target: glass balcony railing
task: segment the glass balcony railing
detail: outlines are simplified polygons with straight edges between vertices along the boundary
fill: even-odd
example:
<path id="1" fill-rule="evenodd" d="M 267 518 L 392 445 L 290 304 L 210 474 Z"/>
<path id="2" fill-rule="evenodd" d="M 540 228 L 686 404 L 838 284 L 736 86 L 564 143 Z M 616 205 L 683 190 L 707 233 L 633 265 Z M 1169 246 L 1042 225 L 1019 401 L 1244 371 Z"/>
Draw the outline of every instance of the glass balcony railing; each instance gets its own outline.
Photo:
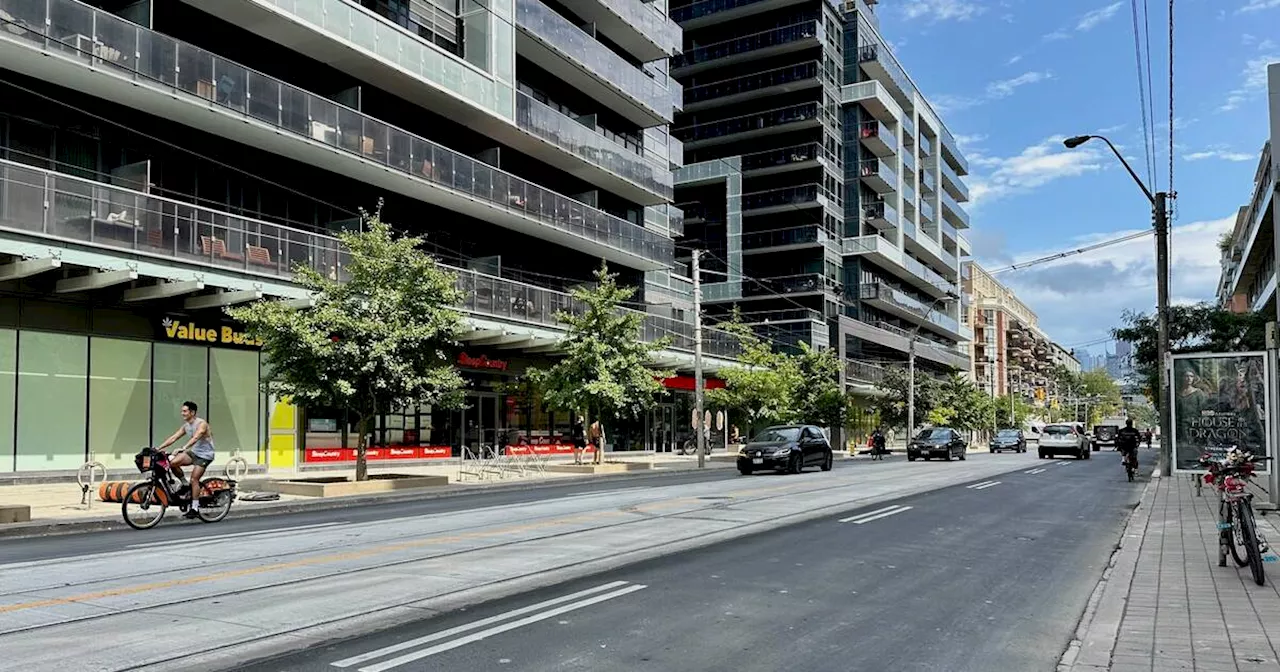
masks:
<path id="1" fill-rule="evenodd" d="M 871 363 L 854 360 L 846 360 L 845 365 L 845 373 L 847 379 L 874 384 L 883 382 L 886 377 L 886 370 L 884 367 Z"/>
<path id="2" fill-rule="evenodd" d="M 518 90 L 516 102 L 517 123 L 520 127 L 557 146 L 584 159 L 589 162 L 669 200 L 674 196 L 672 171 L 657 166 L 632 151 Z"/>
<path id="3" fill-rule="evenodd" d="M 909 207 L 914 210 L 917 205 L 916 192 L 911 186 L 904 184 L 902 187 L 903 202 L 904 208 Z"/>
<path id="4" fill-rule="evenodd" d="M 884 161 L 880 159 L 872 159 L 868 160 L 863 160 L 860 165 L 860 175 L 863 177 L 869 177 L 876 176 L 891 184 L 896 184 L 897 180 L 897 176 L 893 169 Z"/>
<path id="5" fill-rule="evenodd" d="M 687 5 L 670 8 L 669 13 L 672 20 L 680 24 L 690 20 L 733 9 L 753 4 L 763 0 L 698 0 Z"/>
<path id="6" fill-rule="evenodd" d="M 687 87 L 684 92 L 684 101 L 686 105 L 756 91 L 799 81 L 816 78 L 819 73 L 818 65 L 815 61 L 732 78 L 715 82 Z"/>
<path id="7" fill-rule="evenodd" d="M 816 160 L 819 156 L 820 146 L 816 143 L 807 144 L 755 153 L 742 156 L 742 170 L 746 171 L 772 168 Z"/>
<path id="8" fill-rule="evenodd" d="M 903 171 L 905 175 L 915 176 L 917 172 L 917 162 L 910 149 L 901 153 L 903 167 Z"/>
<path id="9" fill-rule="evenodd" d="M 812 273 L 759 279 L 758 282 L 743 283 L 743 295 L 754 296 L 783 295 L 788 294 L 822 292 L 838 294 L 842 291 L 840 282 L 816 273 Z"/>
<path id="10" fill-rule="evenodd" d="M 893 83 L 904 93 L 906 98 L 910 100 L 915 89 L 910 80 L 892 55 L 888 50 L 882 50 L 879 44 L 872 43 L 859 47 L 859 63 L 878 63 L 888 74 Z"/>
<path id="11" fill-rule="evenodd" d="M 816 225 L 803 226 L 759 232 L 747 233 L 742 235 L 742 249 L 759 249 L 808 244 L 817 244 L 827 240 L 826 232 Z"/>
<path id="12" fill-rule="evenodd" d="M 947 222 L 943 221 L 941 227 L 943 234 L 953 240 L 959 241 L 958 231 L 954 226 Z"/>
<path id="13" fill-rule="evenodd" d="M 932 222 L 937 222 L 933 206 L 926 200 L 922 199 L 919 203 L 919 211 L 922 219 Z"/>
<path id="14" fill-rule="evenodd" d="M 670 66 L 674 69 L 707 62 L 732 56 L 754 52 L 762 49 L 819 37 L 822 29 L 818 21 L 805 21 L 794 24 L 690 49 L 672 57 Z"/>
<path id="15" fill-rule="evenodd" d="M 669 52 L 680 48 L 682 33 L 677 23 L 656 10 L 653 4 L 637 0 L 600 0 L 602 5 L 621 18 L 630 26 L 634 27 L 652 43 Z"/>
<path id="16" fill-rule="evenodd" d="M 895 133 L 879 120 L 860 123 L 858 131 L 860 139 L 864 140 L 875 138 L 889 147 L 892 151 L 897 152 L 898 148 L 898 143 Z"/>
<path id="17" fill-rule="evenodd" d="M 951 211 L 958 220 L 964 223 L 966 227 L 969 225 L 969 215 L 946 190 L 942 190 L 942 197 L 943 207 L 947 210 Z"/>
<path id="18" fill-rule="evenodd" d="M 673 240 L 539 186 L 322 97 L 317 96 L 183 42 L 164 36 L 72 0 L 48 0 L 48 25 L 57 27 L 54 34 L 84 35 L 90 39 L 72 44 L 24 29 L 20 36 L 9 30 L 0 30 L 0 38 L 33 42 L 76 58 L 132 76 L 137 84 L 162 86 L 167 93 L 184 95 L 193 101 L 231 111 L 306 140 L 321 144 L 404 173 L 435 187 L 476 199 L 507 212 L 649 260 L 668 263 L 674 254 Z M 23 25 L 46 26 L 45 5 L 0 0 L 0 7 L 21 7 Z"/>
<path id="19" fill-rule="evenodd" d="M 879 300 L 893 305 L 904 311 L 909 312 L 953 332 L 959 332 L 959 324 L 957 320 L 942 312 L 929 305 L 917 299 L 906 293 L 883 282 L 875 282 L 861 284 L 861 299 L 866 300 Z"/>
<path id="20" fill-rule="evenodd" d="M 899 225 L 899 215 L 896 208 L 884 201 L 869 203 L 863 206 L 863 213 L 865 218 L 870 219 L 877 219 L 884 220 L 895 226 Z"/>
<path id="21" fill-rule="evenodd" d="M 182 261 L 254 273 L 292 280 L 296 266 L 305 266 L 333 279 L 341 278 L 347 257 L 339 241 L 331 236 L 283 226 L 89 180 L 0 160 L 0 228 Z"/>
<path id="22" fill-rule="evenodd" d="M 942 173 L 945 180 L 953 186 L 954 190 L 966 200 L 969 200 L 969 190 L 953 168 L 944 160 L 940 161 Z"/>
<path id="23" fill-rule="evenodd" d="M 935 173 L 930 168 L 926 167 L 927 168 L 920 172 L 920 183 L 924 191 L 936 193 L 937 189 Z"/>
<path id="24" fill-rule="evenodd" d="M 920 150 L 921 156 L 931 156 L 933 153 L 933 142 L 927 137 L 920 135 L 918 138 L 918 143 Z"/>
<path id="25" fill-rule="evenodd" d="M 916 125 L 910 114 L 905 112 L 901 120 L 902 127 L 905 135 L 911 137 L 914 141 L 917 137 Z"/>
<path id="26" fill-rule="evenodd" d="M 876 252 L 888 257 L 895 263 L 912 272 L 916 277 L 921 278 L 938 289 L 951 294 L 958 293 L 955 283 L 949 281 L 919 261 L 907 255 L 899 248 L 889 241 L 878 235 L 843 238 L 843 253 L 847 255 Z"/>
<path id="27" fill-rule="evenodd" d="M 749 193 L 742 196 L 742 210 L 745 211 L 773 207 L 791 205 L 798 205 L 816 202 L 821 194 L 819 184 L 810 184 Z"/>
<path id="28" fill-rule="evenodd" d="M 820 113 L 819 103 L 804 103 L 783 108 L 720 120 L 697 123 L 673 129 L 672 134 L 678 136 L 686 144 L 697 141 L 711 139 L 741 133 L 783 126 L 789 124 L 817 119 Z"/>
<path id="29" fill-rule="evenodd" d="M 908 219 L 904 219 L 901 224 L 904 234 L 911 239 L 917 239 L 917 228 L 914 222 Z"/>
<path id="30" fill-rule="evenodd" d="M 633 65 L 538 0 L 516 0 L 517 24 L 536 38 L 553 48 L 568 60 L 579 65 L 602 82 L 653 111 L 665 120 L 671 120 L 673 112 L 672 91 L 639 68 Z"/>

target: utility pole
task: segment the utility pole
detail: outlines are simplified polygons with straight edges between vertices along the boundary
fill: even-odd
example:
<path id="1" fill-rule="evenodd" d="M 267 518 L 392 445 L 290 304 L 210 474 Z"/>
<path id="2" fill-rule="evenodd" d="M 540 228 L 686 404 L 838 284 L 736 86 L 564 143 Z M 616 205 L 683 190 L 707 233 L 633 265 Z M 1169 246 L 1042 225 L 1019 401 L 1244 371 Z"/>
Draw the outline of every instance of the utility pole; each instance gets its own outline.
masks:
<path id="1" fill-rule="evenodd" d="M 915 358 L 916 335 L 913 333 L 909 342 L 908 355 L 908 374 L 907 407 L 907 416 L 906 439 L 909 446 L 914 436 L 914 415 L 915 411 L 914 396 Z"/>
<path id="2" fill-rule="evenodd" d="M 705 468 L 705 458 L 706 444 L 704 410 L 704 389 L 702 361 L 702 349 L 703 341 L 701 308 L 700 265 L 701 250 L 695 249 L 692 255 L 692 273 L 694 312 L 694 357 L 695 379 L 695 415 L 696 449 L 699 469 Z"/>
<path id="3" fill-rule="evenodd" d="M 1159 375 L 1159 386 L 1160 440 L 1159 467 L 1162 475 L 1168 476 L 1174 458 L 1171 454 L 1172 444 L 1171 408 L 1172 400 L 1168 368 L 1170 351 L 1169 318 L 1169 281 L 1167 192 L 1157 192 L 1154 197 L 1154 218 L 1157 270 L 1158 359 Z"/>

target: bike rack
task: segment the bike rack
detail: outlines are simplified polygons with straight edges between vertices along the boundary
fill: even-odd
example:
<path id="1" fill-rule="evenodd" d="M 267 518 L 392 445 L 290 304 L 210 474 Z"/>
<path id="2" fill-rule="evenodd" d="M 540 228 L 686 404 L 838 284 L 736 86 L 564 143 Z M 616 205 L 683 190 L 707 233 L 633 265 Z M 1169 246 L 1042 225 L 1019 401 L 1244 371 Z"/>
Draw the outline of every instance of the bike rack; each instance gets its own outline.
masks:
<path id="1" fill-rule="evenodd" d="M 224 475 L 228 480 L 237 481 L 242 479 L 248 472 L 249 467 L 247 461 L 240 455 L 240 451 L 236 448 L 224 467 Z"/>
<path id="2" fill-rule="evenodd" d="M 93 498 L 91 492 L 95 490 L 96 485 L 106 480 L 107 472 L 105 465 L 95 459 L 93 455 L 89 455 L 91 459 L 80 466 L 77 471 L 77 481 L 82 493 L 80 505 L 85 506 L 87 510 L 91 510 Z M 95 480 L 95 476 L 100 473 L 101 477 Z"/>

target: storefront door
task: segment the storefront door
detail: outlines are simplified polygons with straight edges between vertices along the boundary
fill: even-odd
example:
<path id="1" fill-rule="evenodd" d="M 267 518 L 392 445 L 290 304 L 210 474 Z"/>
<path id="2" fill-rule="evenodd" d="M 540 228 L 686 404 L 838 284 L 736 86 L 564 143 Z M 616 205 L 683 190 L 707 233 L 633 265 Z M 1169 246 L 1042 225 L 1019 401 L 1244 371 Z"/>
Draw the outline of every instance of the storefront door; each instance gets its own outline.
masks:
<path id="1" fill-rule="evenodd" d="M 482 449 L 489 455 L 499 443 L 499 434 L 505 430 L 505 409 L 500 395 L 484 393 L 470 393 L 467 398 L 467 404 L 463 412 L 463 419 L 465 430 L 464 442 L 472 454 L 480 455 Z"/>
<path id="2" fill-rule="evenodd" d="M 671 404 L 660 404 L 649 411 L 649 434 L 648 447 L 656 452 L 672 452 L 675 445 L 675 407 Z"/>

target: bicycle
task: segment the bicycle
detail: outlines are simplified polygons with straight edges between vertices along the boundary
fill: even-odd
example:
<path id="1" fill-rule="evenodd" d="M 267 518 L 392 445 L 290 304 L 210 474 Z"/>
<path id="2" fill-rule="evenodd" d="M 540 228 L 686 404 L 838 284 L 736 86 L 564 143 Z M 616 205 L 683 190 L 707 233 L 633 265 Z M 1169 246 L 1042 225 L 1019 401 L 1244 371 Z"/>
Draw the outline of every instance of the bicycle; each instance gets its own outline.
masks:
<path id="1" fill-rule="evenodd" d="M 1246 486 L 1255 473 L 1254 465 L 1272 459 L 1268 457 L 1257 457 L 1232 448 L 1224 460 L 1215 460 L 1206 454 L 1201 457 L 1199 463 L 1209 471 L 1204 477 L 1204 482 L 1215 485 L 1220 497 L 1219 514 L 1219 567 L 1227 567 L 1226 558 L 1229 551 L 1238 567 L 1249 566 L 1255 583 L 1260 586 L 1265 585 L 1266 580 L 1262 554 L 1270 550 L 1264 537 L 1258 532 L 1252 504 L 1253 494 L 1246 492 Z"/>
<path id="2" fill-rule="evenodd" d="M 159 523 L 164 516 L 169 506 L 176 506 L 184 513 L 190 506 L 190 485 L 181 484 L 172 472 L 168 453 L 147 447 L 135 456 L 135 464 L 147 479 L 131 486 L 122 500 L 122 515 L 126 523 L 133 529 L 142 530 L 150 529 Z M 200 520 L 206 523 L 220 522 L 228 515 L 232 503 L 236 498 L 236 481 L 228 478 L 211 477 L 201 480 L 200 508 L 197 513 Z M 153 511 L 159 511 L 153 519 L 147 520 L 143 517 Z"/>

